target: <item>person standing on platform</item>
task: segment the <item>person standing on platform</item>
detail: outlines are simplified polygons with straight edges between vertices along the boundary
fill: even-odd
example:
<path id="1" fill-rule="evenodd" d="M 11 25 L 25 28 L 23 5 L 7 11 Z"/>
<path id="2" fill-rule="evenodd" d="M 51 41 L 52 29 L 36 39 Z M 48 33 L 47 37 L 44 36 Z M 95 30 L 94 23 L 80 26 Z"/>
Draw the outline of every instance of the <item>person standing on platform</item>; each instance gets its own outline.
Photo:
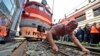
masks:
<path id="1" fill-rule="evenodd" d="M 99 35 L 100 35 L 99 29 L 97 25 L 97 23 L 93 23 L 93 24 L 90 31 L 91 35 L 91 44 L 98 44 L 99 42 L 99 37 L 100 39 Z"/>

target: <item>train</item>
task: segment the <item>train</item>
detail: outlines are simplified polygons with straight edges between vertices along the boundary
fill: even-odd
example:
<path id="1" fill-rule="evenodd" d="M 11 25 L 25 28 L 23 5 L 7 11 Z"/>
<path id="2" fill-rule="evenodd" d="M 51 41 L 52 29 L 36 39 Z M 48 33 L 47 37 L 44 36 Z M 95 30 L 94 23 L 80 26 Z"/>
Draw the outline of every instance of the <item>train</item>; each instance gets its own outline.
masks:
<path id="1" fill-rule="evenodd" d="M 44 4 L 42 3 L 44 0 L 40 3 L 41 2 L 33 1 L 28 1 L 25 5 L 22 15 L 20 25 L 20 32 L 21 36 L 22 36 L 28 39 L 37 40 L 45 40 L 46 39 L 46 35 L 49 29 L 51 28 L 52 24 L 52 14 L 51 10 L 49 6 L 46 5 L 48 4 Z"/>

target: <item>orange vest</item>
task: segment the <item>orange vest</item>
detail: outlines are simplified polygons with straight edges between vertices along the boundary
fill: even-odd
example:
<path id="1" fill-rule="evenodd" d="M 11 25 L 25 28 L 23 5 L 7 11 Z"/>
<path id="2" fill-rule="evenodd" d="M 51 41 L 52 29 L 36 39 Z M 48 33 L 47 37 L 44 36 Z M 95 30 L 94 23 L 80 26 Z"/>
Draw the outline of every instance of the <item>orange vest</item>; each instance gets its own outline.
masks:
<path id="1" fill-rule="evenodd" d="M 7 31 L 5 26 L 2 26 L 2 28 L 0 28 L 0 36 L 7 36 Z"/>
<path id="2" fill-rule="evenodd" d="M 91 29 L 90 33 L 99 33 L 99 30 L 94 26 L 92 26 Z"/>

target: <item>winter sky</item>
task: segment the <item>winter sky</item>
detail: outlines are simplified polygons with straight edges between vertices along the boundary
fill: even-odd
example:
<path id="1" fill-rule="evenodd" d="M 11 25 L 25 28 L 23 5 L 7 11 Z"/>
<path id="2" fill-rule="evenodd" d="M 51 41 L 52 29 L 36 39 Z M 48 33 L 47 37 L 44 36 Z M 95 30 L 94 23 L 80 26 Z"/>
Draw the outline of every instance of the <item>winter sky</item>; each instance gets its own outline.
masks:
<path id="1" fill-rule="evenodd" d="M 66 15 L 67 15 L 74 11 L 74 10 L 78 9 L 83 6 L 87 4 L 88 2 L 88 0 L 46 0 L 49 5 L 51 8 L 53 12 L 53 23 L 57 23 L 59 20 L 59 19 L 63 19 L 66 13 Z M 54 4 L 54 8 L 53 6 Z M 54 21 L 55 18 L 55 22 Z"/>

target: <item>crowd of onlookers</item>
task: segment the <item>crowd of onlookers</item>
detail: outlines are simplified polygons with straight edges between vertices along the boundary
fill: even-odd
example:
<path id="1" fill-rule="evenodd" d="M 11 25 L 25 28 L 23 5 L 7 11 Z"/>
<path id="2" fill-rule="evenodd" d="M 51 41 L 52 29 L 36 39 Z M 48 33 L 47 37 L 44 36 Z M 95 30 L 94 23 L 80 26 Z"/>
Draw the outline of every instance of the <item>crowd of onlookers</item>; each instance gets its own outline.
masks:
<path id="1" fill-rule="evenodd" d="M 80 42 L 87 42 L 93 44 L 98 44 L 100 41 L 100 23 L 93 23 L 92 25 L 86 24 L 85 27 L 81 28 L 83 27 L 78 27 L 78 28 L 75 33 L 76 37 L 78 38 Z"/>
<path id="2" fill-rule="evenodd" d="M 7 25 L 9 25 L 7 21 L 6 20 L 6 19 L 0 17 L 0 43 L 3 42 L 4 42 L 4 41 L 8 35 L 9 26 Z"/>

